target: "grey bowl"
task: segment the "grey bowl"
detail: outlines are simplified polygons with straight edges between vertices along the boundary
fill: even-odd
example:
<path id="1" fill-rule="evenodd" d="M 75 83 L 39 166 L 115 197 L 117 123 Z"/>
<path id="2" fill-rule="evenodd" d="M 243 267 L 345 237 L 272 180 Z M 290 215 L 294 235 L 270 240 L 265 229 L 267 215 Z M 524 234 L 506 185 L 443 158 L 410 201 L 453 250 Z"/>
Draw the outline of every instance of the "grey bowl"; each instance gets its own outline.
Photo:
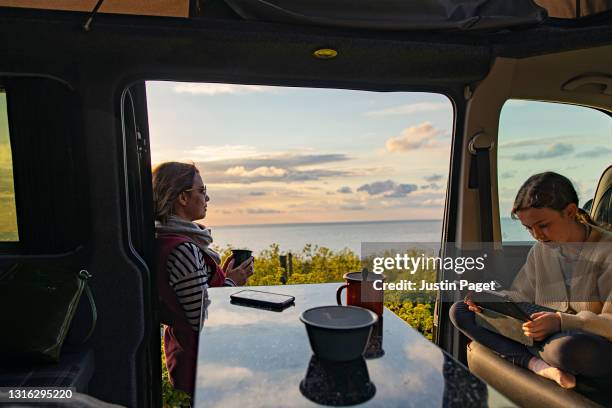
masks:
<path id="1" fill-rule="evenodd" d="M 314 354 L 319 358 L 332 361 L 348 361 L 356 359 L 362 356 L 367 345 L 373 326 L 378 321 L 378 316 L 369 310 L 364 308 L 353 306 L 322 306 L 309 309 L 300 314 L 300 320 L 305 324 L 310 344 Z"/>

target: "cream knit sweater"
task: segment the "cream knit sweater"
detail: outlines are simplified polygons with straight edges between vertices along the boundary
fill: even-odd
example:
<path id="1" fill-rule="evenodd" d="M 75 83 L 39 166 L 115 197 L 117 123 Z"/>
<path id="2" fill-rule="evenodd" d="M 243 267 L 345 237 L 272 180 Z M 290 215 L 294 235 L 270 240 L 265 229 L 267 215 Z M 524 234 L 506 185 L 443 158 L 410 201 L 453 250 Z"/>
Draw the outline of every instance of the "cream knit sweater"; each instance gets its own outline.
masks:
<path id="1" fill-rule="evenodd" d="M 579 330 L 599 335 L 612 341 L 612 233 L 601 228 L 593 227 L 581 251 L 579 260 L 574 271 L 570 287 L 566 288 L 557 251 L 542 243 L 538 242 L 531 248 L 525 264 L 519 272 L 510 289 L 506 292 L 513 300 L 531 302 L 557 310 L 561 320 L 561 330 Z"/>

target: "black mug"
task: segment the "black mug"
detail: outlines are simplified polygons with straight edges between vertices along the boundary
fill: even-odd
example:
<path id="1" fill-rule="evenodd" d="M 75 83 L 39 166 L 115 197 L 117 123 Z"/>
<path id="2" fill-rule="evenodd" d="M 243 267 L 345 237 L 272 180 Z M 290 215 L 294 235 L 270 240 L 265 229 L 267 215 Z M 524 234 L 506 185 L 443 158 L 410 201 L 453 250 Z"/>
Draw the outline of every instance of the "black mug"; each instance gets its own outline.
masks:
<path id="1" fill-rule="evenodd" d="M 232 253 L 234 261 L 234 267 L 241 265 L 241 264 L 252 256 L 252 251 L 248 250 L 240 249 L 232 249 Z"/>

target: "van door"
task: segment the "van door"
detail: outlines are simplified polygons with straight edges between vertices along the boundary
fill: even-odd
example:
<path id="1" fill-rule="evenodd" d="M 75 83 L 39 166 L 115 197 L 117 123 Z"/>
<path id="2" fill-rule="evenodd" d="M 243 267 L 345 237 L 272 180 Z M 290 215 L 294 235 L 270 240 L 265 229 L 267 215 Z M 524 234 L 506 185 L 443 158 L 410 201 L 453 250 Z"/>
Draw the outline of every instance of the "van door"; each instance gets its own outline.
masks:
<path id="1" fill-rule="evenodd" d="M 612 98 L 600 84 L 601 79 L 612 76 L 611 46 L 606 46 L 542 55 L 521 59 L 497 57 L 487 78 L 466 88 L 467 109 L 460 150 L 453 158 L 460 161 L 460 171 L 455 180 L 458 185 L 459 193 L 456 204 L 456 244 L 461 248 L 487 241 L 487 236 L 492 237 L 493 247 L 501 256 L 506 273 L 498 278 L 504 286 L 510 285 L 534 241 L 517 220 L 510 220 L 510 209 L 516 192 L 528 176 L 542 171 L 551 170 L 568 176 L 578 189 L 581 204 L 592 198 L 598 177 L 609 165 L 609 155 L 611 120 L 609 114 Z M 489 184 L 484 192 L 473 186 L 473 155 L 470 151 L 470 142 L 484 135 L 489 141 Z M 461 360 L 465 354 L 464 339 L 455 331 L 455 336 L 446 336 L 438 343 Z M 441 313 L 438 323 L 441 329 L 453 330 L 447 314 Z M 490 196 L 490 204 L 483 208 L 480 199 L 481 192 Z M 598 77 L 593 77 L 592 72 L 599 72 Z M 483 225 L 488 225 L 488 231 L 483 231 Z M 490 213 L 491 222 L 485 219 Z M 458 294 L 457 301 L 465 294 Z"/>
<path id="2" fill-rule="evenodd" d="M 143 342 L 143 355 L 148 356 L 146 376 L 141 376 L 144 388 L 149 394 L 148 398 L 152 406 L 161 406 L 161 366 L 160 351 L 161 343 L 158 329 L 160 325 L 157 310 L 157 288 L 155 284 L 154 248 L 153 201 L 151 179 L 151 163 L 149 145 L 149 134 L 146 95 L 146 87 L 144 82 L 138 82 L 125 89 L 122 98 L 122 124 L 125 152 L 127 199 L 129 219 L 129 230 L 128 234 L 134 260 L 139 264 L 145 275 L 149 277 L 148 282 L 144 282 L 145 310 L 152 312 L 144 317 L 150 327 L 150 338 Z"/>

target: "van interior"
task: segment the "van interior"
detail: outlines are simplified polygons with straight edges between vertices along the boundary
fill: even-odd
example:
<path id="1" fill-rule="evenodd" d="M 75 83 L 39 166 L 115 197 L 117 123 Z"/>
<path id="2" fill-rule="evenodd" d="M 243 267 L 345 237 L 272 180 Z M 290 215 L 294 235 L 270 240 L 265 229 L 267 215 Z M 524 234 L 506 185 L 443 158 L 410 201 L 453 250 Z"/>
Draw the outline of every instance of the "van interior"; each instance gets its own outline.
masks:
<path id="1" fill-rule="evenodd" d="M 88 270 L 93 276 L 89 283 L 96 300 L 97 318 L 94 334 L 84 345 L 65 344 L 59 364 L 21 367 L 0 366 L 0 386 L 33 385 L 71 386 L 93 400 L 131 407 L 161 407 L 160 322 L 153 264 L 154 235 L 146 81 L 198 82 L 364 90 L 376 92 L 403 91 L 440 93 L 453 103 L 454 115 L 442 239 L 460 249 L 481 242 L 496 242 L 503 253 L 526 256 L 531 243 L 504 242 L 501 224 L 500 177 L 498 166 L 500 119 L 504 105 L 509 100 L 541 101 L 587 107 L 600 113 L 612 129 L 612 4 L 608 1 L 522 1 L 513 6 L 494 1 L 485 2 L 489 8 L 468 7 L 457 12 L 421 13 L 412 6 L 373 13 L 371 4 L 343 15 L 344 2 L 332 2 L 321 9 L 288 2 L 173 0 L 152 2 L 146 7 L 137 2 L 0 1 L 0 97 L 5 96 L 5 113 L 9 148 L 2 152 L 3 214 L 0 254 L 1 271 L 24 261 Z M 579 390 L 567 390 L 512 365 L 477 343 L 469 344 L 447 318 L 451 302 L 436 302 L 434 342 L 520 407 L 611 406 L 610 378 L 589 383 Z M 591 214 L 599 223 L 612 223 L 612 154 L 599 174 L 593 174 Z M 73 322 L 73 332 L 86 332 L 91 322 L 91 308 L 83 297 Z M 319 49 L 337 50 L 336 58 L 318 58 L 312 54 Z M 473 162 L 480 151 L 486 165 L 475 172 Z M 395 18 L 398 12 L 409 13 L 405 21 Z M 599 145 L 610 147 L 610 133 Z M 441 0 L 438 5 L 455 3 Z"/>

